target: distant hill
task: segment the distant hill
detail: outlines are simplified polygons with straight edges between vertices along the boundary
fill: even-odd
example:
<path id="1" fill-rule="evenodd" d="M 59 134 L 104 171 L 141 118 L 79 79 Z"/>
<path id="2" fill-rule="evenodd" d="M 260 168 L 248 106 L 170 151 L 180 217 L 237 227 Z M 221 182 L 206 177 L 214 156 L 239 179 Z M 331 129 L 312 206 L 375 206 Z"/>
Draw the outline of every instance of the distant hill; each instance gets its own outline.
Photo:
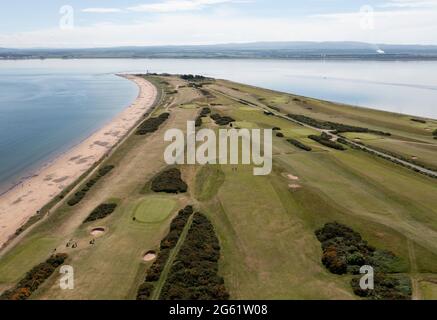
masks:
<path id="1" fill-rule="evenodd" d="M 205 45 L 167 46 L 125 47 L 101 48 L 69 49 L 47 49 L 43 48 L 25 49 L 18 49 L 0 48 L 0 59 L 61 58 L 65 59 L 78 58 L 244 58 L 273 59 L 356 59 L 389 60 L 405 59 L 418 60 L 437 60 L 437 45 L 403 45 L 373 44 L 358 42 L 257 42 L 253 43 Z"/>

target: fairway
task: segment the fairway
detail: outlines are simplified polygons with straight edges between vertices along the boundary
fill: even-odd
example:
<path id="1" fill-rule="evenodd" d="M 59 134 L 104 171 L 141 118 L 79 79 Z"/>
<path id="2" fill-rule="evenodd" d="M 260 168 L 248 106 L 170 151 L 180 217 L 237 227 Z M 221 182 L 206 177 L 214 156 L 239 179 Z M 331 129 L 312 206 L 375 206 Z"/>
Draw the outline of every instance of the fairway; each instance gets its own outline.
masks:
<path id="1" fill-rule="evenodd" d="M 135 208 L 134 216 L 137 221 L 143 223 L 158 223 L 163 221 L 167 219 L 176 206 L 176 201 L 166 198 L 151 196 L 141 201 Z"/>

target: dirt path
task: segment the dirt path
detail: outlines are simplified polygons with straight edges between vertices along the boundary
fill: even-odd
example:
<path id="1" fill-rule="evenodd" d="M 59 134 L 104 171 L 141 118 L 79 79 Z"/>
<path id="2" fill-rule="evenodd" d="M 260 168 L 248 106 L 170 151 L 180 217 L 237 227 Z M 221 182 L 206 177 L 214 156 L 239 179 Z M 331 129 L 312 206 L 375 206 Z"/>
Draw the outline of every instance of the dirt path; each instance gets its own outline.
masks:
<path id="1" fill-rule="evenodd" d="M 163 270 L 160 278 L 156 285 L 155 289 L 151 297 L 151 300 L 159 300 L 162 290 L 172 266 L 182 246 L 191 227 L 193 220 L 193 215 L 191 215 L 188 220 L 174 249 L 171 250 L 169 257 Z"/>

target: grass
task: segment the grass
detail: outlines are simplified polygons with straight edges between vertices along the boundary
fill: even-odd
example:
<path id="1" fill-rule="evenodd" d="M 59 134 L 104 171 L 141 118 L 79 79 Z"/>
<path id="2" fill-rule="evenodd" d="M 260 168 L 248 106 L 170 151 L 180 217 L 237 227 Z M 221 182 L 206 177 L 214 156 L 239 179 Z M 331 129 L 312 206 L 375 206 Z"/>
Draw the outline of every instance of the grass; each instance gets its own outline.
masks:
<path id="1" fill-rule="evenodd" d="M 200 168 L 196 176 L 196 181 L 202 181 L 202 183 L 197 183 L 195 189 L 195 198 L 199 201 L 207 201 L 212 199 L 217 193 L 220 188 L 223 184 L 225 180 L 225 175 L 221 168 L 221 166 L 217 165 L 207 165 Z"/>
<path id="2" fill-rule="evenodd" d="M 350 149 L 340 152 L 325 148 L 306 137 L 317 132 L 278 117 L 264 115 L 262 103 L 278 106 L 285 112 L 304 114 L 315 118 L 391 132 L 395 135 L 389 138 L 365 134 L 346 134 L 350 138 L 360 138 L 364 143 L 375 144 L 409 154 L 413 152 L 425 160 L 435 161 L 435 153 L 431 147 L 410 142 L 435 143 L 425 125 L 412 122 L 410 117 L 340 105 L 308 98 L 294 101 L 295 96 L 218 80 L 213 87 L 226 86 L 221 94 L 213 91 L 216 98 L 208 100 L 214 112 L 237 119 L 236 126 L 243 128 L 280 128 L 285 138 L 274 138 L 274 170 L 269 176 L 253 176 L 253 166 L 237 166 L 215 165 L 182 167 L 190 192 L 182 195 L 158 195 L 141 193 L 146 182 L 164 169 L 162 134 L 168 128 L 186 129 L 186 120 L 192 120 L 199 114 L 193 105 L 205 103 L 193 88 L 183 88 L 167 102 L 182 108 L 170 108 L 173 116 L 155 133 L 146 137 L 130 137 L 107 161 L 116 166 L 109 176 L 104 178 L 77 207 L 62 206 L 25 236 L 21 242 L 0 260 L 0 287 L 10 286 L 35 265 L 47 258 L 55 248 L 68 253 L 75 270 L 77 291 L 60 291 L 56 276 L 49 279 L 32 298 L 39 299 L 133 299 L 149 265 L 142 260 L 144 253 L 151 250 L 157 251 L 177 208 L 192 204 L 212 220 L 221 244 L 220 272 L 233 299 L 355 299 L 347 277 L 341 278 L 329 273 L 321 263 L 322 249 L 313 232 L 328 222 L 337 221 L 351 227 L 376 247 L 392 251 L 401 258 L 395 269 L 406 274 L 413 271 L 419 279 L 423 298 L 436 298 L 434 278 L 437 271 L 437 187 L 434 180 L 368 154 Z M 117 211 L 103 220 L 81 226 L 84 218 L 98 205 L 113 198 L 119 199 Z M 312 152 L 302 152 L 289 144 L 287 138 L 297 139 L 313 148 Z M 90 229 L 103 226 L 107 232 L 91 246 Z M 260 101 L 260 108 L 243 106 L 235 100 Z M 78 250 L 66 249 L 65 242 L 72 238 L 79 243 Z M 217 128 L 205 117 L 204 127 Z M 181 86 L 181 80 L 165 78 L 170 82 Z M 297 176 L 299 180 L 288 179 L 287 174 Z M 300 189 L 291 189 L 289 184 L 298 184 Z"/>
<path id="3" fill-rule="evenodd" d="M 175 209 L 176 205 L 176 201 L 168 198 L 155 196 L 149 196 L 142 200 L 136 207 L 134 211 L 134 216 L 136 221 L 144 223 L 159 223 L 165 221 L 169 216 Z"/>
<path id="4" fill-rule="evenodd" d="M 434 279 L 434 282 L 428 281 L 422 281 L 420 282 L 420 286 L 422 291 L 423 297 L 426 300 L 437 300 L 437 283 Z"/>

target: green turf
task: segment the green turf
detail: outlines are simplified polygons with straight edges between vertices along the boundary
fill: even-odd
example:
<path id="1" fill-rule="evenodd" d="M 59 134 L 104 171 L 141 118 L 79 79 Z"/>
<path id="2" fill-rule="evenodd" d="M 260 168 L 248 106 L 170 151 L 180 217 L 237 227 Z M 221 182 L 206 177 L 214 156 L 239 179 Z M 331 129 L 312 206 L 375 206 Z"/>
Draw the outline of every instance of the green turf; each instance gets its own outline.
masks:
<path id="1" fill-rule="evenodd" d="M 163 221 L 167 219 L 170 213 L 174 210 L 176 205 L 176 201 L 167 198 L 155 196 L 148 196 L 140 202 L 137 206 L 134 211 L 134 216 L 136 221 L 146 223 L 158 223 Z"/>

